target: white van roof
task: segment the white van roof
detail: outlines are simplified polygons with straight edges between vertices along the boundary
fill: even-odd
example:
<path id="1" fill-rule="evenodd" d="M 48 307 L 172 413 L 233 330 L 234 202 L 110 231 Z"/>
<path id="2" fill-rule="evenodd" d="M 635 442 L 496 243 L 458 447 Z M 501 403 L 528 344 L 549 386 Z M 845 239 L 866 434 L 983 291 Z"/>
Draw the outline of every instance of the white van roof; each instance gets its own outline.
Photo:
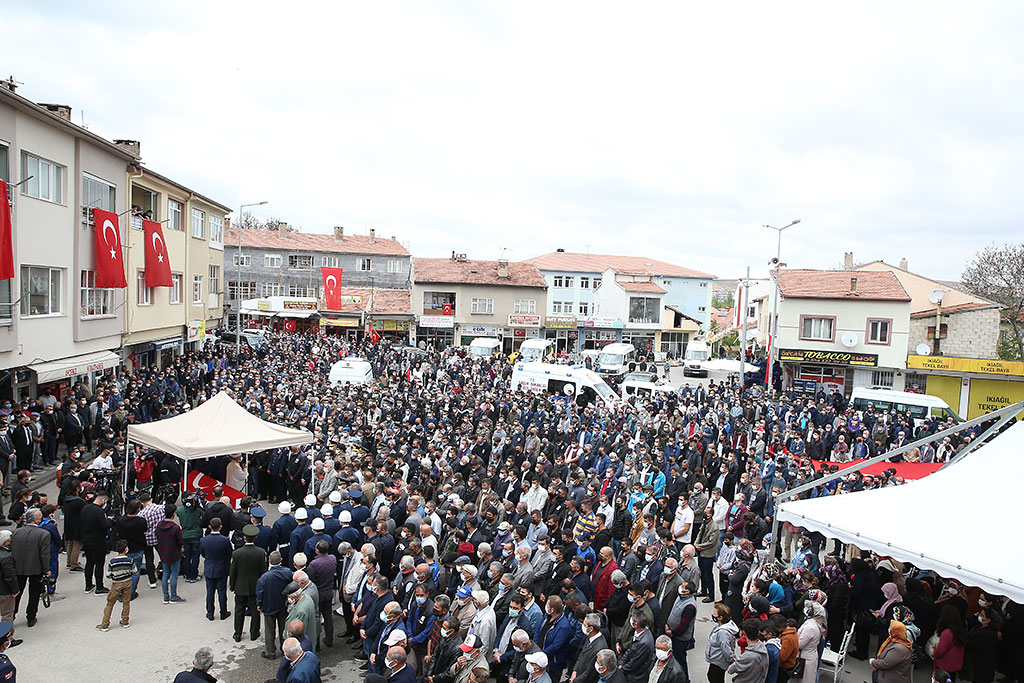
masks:
<path id="1" fill-rule="evenodd" d="M 600 349 L 600 353 L 615 353 L 624 354 L 630 351 L 635 351 L 635 347 L 629 343 L 612 343 L 605 346 Z"/>
<path id="2" fill-rule="evenodd" d="M 949 408 L 948 404 L 942 399 L 932 395 L 881 389 L 874 389 L 860 387 L 852 389 L 851 400 L 862 398 L 869 401 L 879 401 L 903 403 L 909 403 L 932 407 L 944 407 Z"/>
<path id="3" fill-rule="evenodd" d="M 545 349 L 551 345 L 551 340 L 545 339 L 530 339 L 523 342 L 520 347 L 522 349 L 530 349 L 534 348 L 541 349 Z"/>
<path id="4" fill-rule="evenodd" d="M 499 347 L 501 343 L 497 338 L 477 337 L 470 342 L 470 347 L 494 348 Z"/>

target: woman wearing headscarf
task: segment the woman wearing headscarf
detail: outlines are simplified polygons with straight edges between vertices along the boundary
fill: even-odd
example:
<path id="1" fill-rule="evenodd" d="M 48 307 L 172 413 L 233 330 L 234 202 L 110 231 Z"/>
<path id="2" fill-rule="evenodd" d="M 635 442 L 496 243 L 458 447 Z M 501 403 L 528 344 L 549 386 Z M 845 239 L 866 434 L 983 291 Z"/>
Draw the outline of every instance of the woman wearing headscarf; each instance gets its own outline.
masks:
<path id="1" fill-rule="evenodd" d="M 902 606 L 903 600 L 895 583 L 889 582 L 882 585 L 881 592 L 885 600 L 879 609 L 873 612 L 874 616 L 878 619 L 878 626 L 879 642 L 884 641 L 888 637 L 889 631 L 889 623 L 895 618 L 894 611 L 896 607 Z"/>
<path id="2" fill-rule="evenodd" d="M 747 577 L 749 575 L 752 557 L 752 545 L 747 539 L 741 539 L 736 555 L 736 560 L 728 575 L 728 592 L 723 601 L 730 609 L 734 620 L 738 626 L 741 624 L 744 605 L 742 588 Z"/>
<path id="3" fill-rule="evenodd" d="M 822 572 L 821 587 L 828 597 L 828 615 L 827 630 L 831 635 L 830 646 L 832 650 L 838 652 L 842 644 L 842 639 L 839 634 L 844 633 L 846 629 L 846 622 L 849 603 L 849 583 L 845 574 L 839 566 L 837 558 L 831 555 L 826 557 Z"/>
<path id="4" fill-rule="evenodd" d="M 912 645 L 908 639 L 905 624 L 892 619 L 887 630 L 888 637 L 882 644 L 876 657 L 869 660 L 869 664 L 874 672 L 878 672 L 874 683 L 907 683 L 911 682 L 912 664 Z"/>
<path id="5" fill-rule="evenodd" d="M 926 592 L 925 585 L 921 580 L 913 578 L 906 581 L 906 591 L 903 597 L 903 604 L 913 613 L 915 622 L 921 633 L 918 643 L 924 643 L 933 635 L 937 613 L 934 603 Z"/>
<path id="6" fill-rule="evenodd" d="M 804 669 L 802 677 L 802 683 L 815 683 L 819 665 L 819 646 L 826 633 L 827 614 L 825 608 L 819 603 L 807 598 L 804 603 L 804 614 L 806 618 L 797 631 L 799 650 L 799 658 L 804 660 Z"/>
<path id="7" fill-rule="evenodd" d="M 854 648 L 849 654 L 856 659 L 863 660 L 868 659 L 868 649 L 871 633 L 874 628 L 875 618 L 872 613 L 883 602 L 880 590 L 881 583 L 878 574 L 860 557 L 851 560 L 851 572 L 850 611 L 856 626 L 854 638 Z"/>

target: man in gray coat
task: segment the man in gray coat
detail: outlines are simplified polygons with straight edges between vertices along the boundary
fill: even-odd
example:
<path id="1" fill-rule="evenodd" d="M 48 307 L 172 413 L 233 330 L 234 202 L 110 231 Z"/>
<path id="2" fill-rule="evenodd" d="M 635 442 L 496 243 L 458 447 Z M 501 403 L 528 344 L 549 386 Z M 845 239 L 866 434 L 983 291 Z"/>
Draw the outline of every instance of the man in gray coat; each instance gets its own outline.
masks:
<path id="1" fill-rule="evenodd" d="M 580 650 L 570 679 L 571 683 L 597 683 L 599 677 L 595 668 L 598 653 L 608 647 L 605 637 L 601 632 L 602 614 L 597 612 L 593 612 L 584 617 L 582 627 L 586 640 Z"/>
<path id="2" fill-rule="evenodd" d="M 49 577 L 50 533 L 39 527 L 42 515 L 40 510 L 34 508 L 27 511 L 25 515 L 26 524 L 14 532 L 11 543 L 11 551 L 13 555 L 18 576 L 19 592 L 15 602 L 15 613 L 16 615 L 27 583 L 29 588 L 29 603 L 26 609 L 27 625 L 32 628 L 36 623 L 43 576 Z"/>

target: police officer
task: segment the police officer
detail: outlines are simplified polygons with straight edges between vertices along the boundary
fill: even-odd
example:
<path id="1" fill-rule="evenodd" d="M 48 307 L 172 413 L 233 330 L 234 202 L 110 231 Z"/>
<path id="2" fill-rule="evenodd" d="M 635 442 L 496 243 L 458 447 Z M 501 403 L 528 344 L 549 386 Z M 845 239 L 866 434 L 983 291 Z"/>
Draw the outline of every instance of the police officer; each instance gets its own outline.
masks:
<path id="1" fill-rule="evenodd" d="M 258 532 L 255 544 L 269 553 L 277 548 L 271 548 L 273 540 L 273 532 L 272 528 L 265 525 L 264 522 L 266 516 L 266 512 L 261 506 L 253 506 L 250 510 L 252 524 L 257 528 Z"/>
<path id="2" fill-rule="evenodd" d="M 16 668 L 6 654 L 6 650 L 10 647 L 21 642 L 13 640 L 14 628 L 13 623 L 9 621 L 2 621 L 0 624 L 0 681 L 7 683 L 14 683 L 16 680 Z"/>

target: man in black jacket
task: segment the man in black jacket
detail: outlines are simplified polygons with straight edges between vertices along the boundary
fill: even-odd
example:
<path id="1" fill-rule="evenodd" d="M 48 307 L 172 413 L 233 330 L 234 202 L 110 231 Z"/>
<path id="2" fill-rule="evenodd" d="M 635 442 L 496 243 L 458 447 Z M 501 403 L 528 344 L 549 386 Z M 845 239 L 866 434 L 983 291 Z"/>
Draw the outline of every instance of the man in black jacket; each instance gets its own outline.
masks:
<path id="1" fill-rule="evenodd" d="M 104 594 L 110 591 L 102 585 L 105 567 L 105 557 L 107 553 L 107 536 L 110 526 L 110 521 L 104 508 L 109 499 L 109 495 L 106 491 L 100 490 L 95 495 L 91 502 L 83 507 L 81 514 L 82 545 L 86 556 L 85 576 L 86 586 L 86 592 L 92 592 L 95 580 L 96 594 Z"/>
<path id="2" fill-rule="evenodd" d="M 10 549 L 12 536 L 11 532 L 7 530 L 0 530 L 0 621 L 8 621 L 13 622 L 15 610 L 15 596 L 20 592 L 15 561 Z M 20 640 L 12 644 L 20 644 Z"/>
<path id="3" fill-rule="evenodd" d="M 67 476 L 62 482 L 62 487 L 66 483 L 67 487 L 62 506 L 64 518 L 64 539 L 67 546 L 67 567 L 72 571 L 84 571 L 79 562 L 79 558 L 82 548 L 82 528 L 81 515 L 86 503 L 80 496 L 81 484 L 75 476 Z"/>

